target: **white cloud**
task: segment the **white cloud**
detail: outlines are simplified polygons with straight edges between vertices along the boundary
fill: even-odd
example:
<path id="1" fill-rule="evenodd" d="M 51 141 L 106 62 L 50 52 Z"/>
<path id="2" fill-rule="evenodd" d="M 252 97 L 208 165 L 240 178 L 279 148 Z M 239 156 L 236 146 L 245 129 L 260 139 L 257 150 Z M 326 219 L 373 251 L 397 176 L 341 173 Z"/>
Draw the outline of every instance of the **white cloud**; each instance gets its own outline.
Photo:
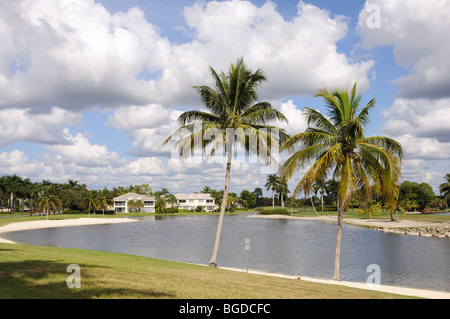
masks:
<path id="1" fill-rule="evenodd" d="M 151 71 L 162 64 L 170 45 L 167 39 L 161 37 L 154 26 L 147 22 L 142 11 L 138 9 L 131 9 L 126 13 L 110 14 L 102 5 L 90 0 L 59 1 L 47 0 L 23 0 L 21 1 L 2 1 L 0 5 L 0 44 L 2 48 L 0 55 L 0 90 L 4 92 L 0 98 L 0 105 L 47 107 L 55 105 L 64 108 L 79 110 L 97 106 L 114 106 L 133 102 L 138 103 L 148 98 L 147 90 L 152 82 L 139 81 L 135 78 L 144 68 Z"/>
<path id="2" fill-rule="evenodd" d="M 203 60 L 217 70 L 227 70 L 230 62 L 243 55 L 251 67 L 260 68 L 267 73 L 268 79 L 261 90 L 262 97 L 272 99 L 288 95 L 311 94 L 322 86 L 341 86 L 357 80 L 364 89 L 370 86 L 366 74 L 373 65 L 372 61 L 351 64 L 345 55 L 337 52 L 336 43 L 347 34 L 347 25 L 342 17 L 330 18 L 330 13 L 311 5 L 299 2 L 297 15 L 290 21 L 286 21 L 277 11 L 274 3 L 268 2 L 259 8 L 248 1 L 232 1 L 199 3 L 185 9 L 185 15 L 188 26 L 195 31 L 195 42 L 180 46 L 182 52 L 193 56 L 193 51 L 200 49 L 199 61 Z M 182 69 L 174 60 L 173 69 Z M 177 51 L 173 57 L 178 58 Z M 177 77 L 183 79 L 182 75 Z"/>
<path id="3" fill-rule="evenodd" d="M 137 156 L 170 155 L 173 145 L 169 144 L 163 145 L 163 142 L 179 127 L 177 120 L 182 111 L 166 109 L 160 105 L 156 104 L 152 104 L 144 106 L 134 106 L 118 108 L 108 119 L 106 124 L 117 129 L 125 131 L 133 142 L 133 149 L 130 153 Z"/>
<path id="4" fill-rule="evenodd" d="M 288 123 L 283 122 L 279 122 L 275 123 L 276 126 L 285 129 L 287 133 L 291 136 L 304 131 L 308 127 L 303 111 L 299 109 L 297 105 L 294 104 L 293 100 L 289 100 L 285 102 L 278 106 L 279 102 L 271 103 L 282 113 L 283 113 L 288 120 Z"/>
<path id="5" fill-rule="evenodd" d="M 63 143 L 67 142 L 62 137 L 63 128 L 74 125 L 81 125 L 82 121 L 82 115 L 72 112 L 57 108 L 53 108 L 49 113 L 33 114 L 27 109 L 6 109 L 0 110 L 0 139 L 0 146 L 4 146 L 19 141 L 28 141 L 46 144 L 55 143 Z"/>
<path id="6" fill-rule="evenodd" d="M 56 160 L 67 164 L 71 163 L 85 167 L 120 167 L 125 163 L 125 159 L 120 159 L 117 153 L 112 151 L 109 151 L 107 147 L 103 145 L 92 145 L 89 141 L 87 137 L 80 133 L 74 136 L 70 133 L 68 129 L 64 129 L 63 134 L 63 138 L 68 142 L 65 144 L 49 145 L 45 146 L 46 149 L 52 152 L 52 157 L 56 158 Z"/>
<path id="7" fill-rule="evenodd" d="M 174 44 L 160 34 L 157 28 L 145 19 L 144 12 L 137 8 L 115 14 L 108 12 L 102 5 L 91 0 L 56 1 L 52 0 L 1 1 L 0 8 L 0 90 L 5 93 L 0 97 L 0 106 L 47 108 L 53 106 L 74 110 L 83 110 L 94 107 L 112 107 L 158 103 L 171 106 L 198 103 L 198 98 L 192 86 L 210 81 L 209 64 L 219 70 L 226 70 L 231 62 L 243 55 L 251 66 L 261 68 L 267 73 L 269 80 L 262 91 L 265 97 L 274 96 L 278 98 L 286 94 L 311 94 L 319 87 L 341 85 L 358 79 L 361 87 L 369 86 L 367 75 L 374 62 L 350 63 L 346 56 L 337 52 L 336 43 L 347 34 L 347 25 L 343 18 L 330 16 L 329 12 L 300 1 L 298 13 L 292 21 L 286 21 L 277 11 L 273 3 L 268 2 L 260 8 L 246 1 L 231 1 L 198 3 L 186 8 L 184 13 L 188 27 L 192 29 L 195 37 L 190 43 Z"/>
<path id="8" fill-rule="evenodd" d="M 404 99 L 400 98 L 395 100 L 391 108 L 383 112 L 383 116 L 386 118 L 386 122 L 382 130 L 387 134 L 395 136 L 406 135 L 406 134 L 420 138 L 435 138 L 437 142 L 450 143 L 450 99 L 431 100 L 425 99 Z"/>
<path id="9" fill-rule="evenodd" d="M 450 50 L 450 43 L 448 39 L 448 31 L 450 27 L 450 21 L 448 17 L 450 13 L 450 2 L 437 0 L 424 1 L 418 0 L 399 0 L 395 1 L 383 0 L 366 1 L 364 9 L 360 13 L 358 27 L 359 32 L 362 37 L 362 46 L 368 50 L 377 46 L 392 46 L 394 55 L 398 65 L 412 69 L 410 74 L 396 80 L 401 89 L 401 96 L 412 98 L 439 98 L 450 97 L 450 83 L 447 78 L 450 71 L 450 59 L 448 58 Z M 369 4 L 379 5 L 380 10 L 381 24 L 380 28 L 370 28 L 367 24 L 367 18 L 372 14 L 366 10 Z"/>

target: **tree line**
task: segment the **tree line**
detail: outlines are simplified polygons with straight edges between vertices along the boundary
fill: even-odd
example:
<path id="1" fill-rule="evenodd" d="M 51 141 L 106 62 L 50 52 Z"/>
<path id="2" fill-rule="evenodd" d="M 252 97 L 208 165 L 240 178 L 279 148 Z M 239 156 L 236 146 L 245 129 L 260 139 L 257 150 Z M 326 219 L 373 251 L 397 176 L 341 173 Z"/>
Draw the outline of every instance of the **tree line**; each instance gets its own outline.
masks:
<path id="1" fill-rule="evenodd" d="M 176 200 L 175 196 L 166 188 L 157 191 L 153 191 L 149 184 L 141 184 L 113 187 L 111 190 L 106 187 L 102 189 L 88 189 L 87 184 L 80 184 L 78 181 L 69 179 L 67 183 L 55 183 L 45 179 L 41 182 L 33 182 L 28 178 L 24 178 L 15 174 L 0 177 L 0 199 L 1 211 L 11 213 L 15 212 L 28 213 L 44 213 L 48 215 L 49 211 L 72 213 L 87 212 L 89 216 L 91 213 L 102 212 L 102 214 L 109 213 L 113 205 L 113 198 L 131 192 L 148 196 L 152 196 L 156 197 L 155 208 L 156 212 L 162 212 L 167 210 L 166 203 L 173 204 Z M 137 200 L 128 202 L 131 210 L 139 211 L 144 205 Z"/>

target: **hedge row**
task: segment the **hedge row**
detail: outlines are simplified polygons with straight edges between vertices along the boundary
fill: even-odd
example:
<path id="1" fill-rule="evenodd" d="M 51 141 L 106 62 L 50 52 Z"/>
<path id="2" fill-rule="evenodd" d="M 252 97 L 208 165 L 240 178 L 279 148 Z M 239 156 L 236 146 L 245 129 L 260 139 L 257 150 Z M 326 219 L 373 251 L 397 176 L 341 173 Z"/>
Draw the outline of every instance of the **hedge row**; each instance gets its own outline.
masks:
<path id="1" fill-rule="evenodd" d="M 272 209 L 256 208 L 255 210 L 259 212 L 262 216 L 263 215 L 280 214 L 287 215 L 289 214 L 288 210 L 284 209 Z"/>

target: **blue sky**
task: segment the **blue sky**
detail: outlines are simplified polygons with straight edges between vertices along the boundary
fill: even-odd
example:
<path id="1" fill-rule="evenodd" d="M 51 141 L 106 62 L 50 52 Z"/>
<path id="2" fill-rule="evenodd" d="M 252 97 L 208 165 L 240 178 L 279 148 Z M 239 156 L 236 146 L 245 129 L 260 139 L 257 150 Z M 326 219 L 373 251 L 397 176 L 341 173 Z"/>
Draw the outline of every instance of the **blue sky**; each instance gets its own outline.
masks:
<path id="1" fill-rule="evenodd" d="M 202 108 L 201 104 L 191 86 L 209 83 L 208 65 L 222 71 L 242 55 L 250 67 L 264 69 L 269 79 L 261 88 L 260 97 L 289 116 L 288 132 L 294 133 L 307 127 L 301 115 L 304 105 L 325 111 L 320 99 L 313 98 L 314 93 L 321 87 L 342 87 L 356 80 L 366 103 L 375 96 L 377 103 L 367 135 L 386 135 L 401 141 L 406 153 L 403 169 L 404 180 L 429 183 L 436 191 L 445 174 L 450 172 L 450 80 L 449 43 L 446 32 L 449 28 L 450 3 L 397 0 L 394 4 L 386 0 L 304 1 L 229 1 L 59 0 L 14 0 L 0 3 L 0 170 L 0 176 L 15 173 L 35 181 L 48 180 L 62 183 L 72 178 L 93 188 L 148 183 L 155 190 L 165 187 L 174 192 L 198 191 L 206 185 L 219 189 L 223 188 L 224 171 L 220 164 L 180 164 L 171 154 L 171 146 L 161 144 L 176 127 L 176 119 L 182 110 Z M 264 187 L 265 176 L 258 165 L 241 163 L 233 168 L 232 191 Z M 379 9 L 380 28 L 370 28 L 367 22 L 373 12 L 366 9 L 372 4 Z"/>

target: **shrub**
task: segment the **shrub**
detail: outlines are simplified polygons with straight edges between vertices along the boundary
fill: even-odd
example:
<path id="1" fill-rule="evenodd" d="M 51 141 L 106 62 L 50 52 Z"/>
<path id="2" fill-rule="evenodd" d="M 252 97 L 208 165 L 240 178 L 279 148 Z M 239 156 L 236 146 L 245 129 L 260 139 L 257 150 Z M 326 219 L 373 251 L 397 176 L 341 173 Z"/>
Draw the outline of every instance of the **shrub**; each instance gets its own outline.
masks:
<path id="1" fill-rule="evenodd" d="M 255 209 L 262 215 L 266 215 L 277 214 L 287 215 L 289 214 L 288 210 L 284 209 L 267 209 L 257 208 L 259 209 Z"/>

